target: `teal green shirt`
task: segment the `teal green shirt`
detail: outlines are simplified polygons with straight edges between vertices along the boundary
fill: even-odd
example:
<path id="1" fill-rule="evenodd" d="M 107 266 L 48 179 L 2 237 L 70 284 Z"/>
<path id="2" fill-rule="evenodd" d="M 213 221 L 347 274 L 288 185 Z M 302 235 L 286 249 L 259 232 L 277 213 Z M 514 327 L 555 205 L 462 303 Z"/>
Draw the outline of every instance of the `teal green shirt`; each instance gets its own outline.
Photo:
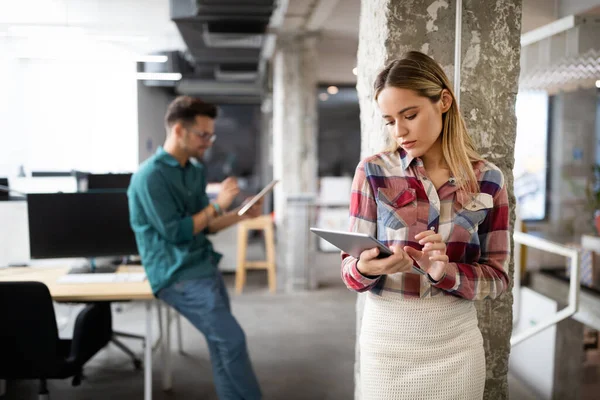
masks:
<path id="1" fill-rule="evenodd" d="M 128 192 L 130 215 L 130 222 L 136 238 L 138 249 L 149 281 L 154 294 L 178 281 L 215 276 L 221 255 L 213 250 L 213 246 L 206 236 L 207 230 L 194 235 L 192 216 L 207 206 L 209 201 L 206 191 L 206 179 L 203 166 L 188 162 L 183 168 L 175 158 L 159 147 L 155 154 L 140 165 L 139 169 L 132 177 Z"/>

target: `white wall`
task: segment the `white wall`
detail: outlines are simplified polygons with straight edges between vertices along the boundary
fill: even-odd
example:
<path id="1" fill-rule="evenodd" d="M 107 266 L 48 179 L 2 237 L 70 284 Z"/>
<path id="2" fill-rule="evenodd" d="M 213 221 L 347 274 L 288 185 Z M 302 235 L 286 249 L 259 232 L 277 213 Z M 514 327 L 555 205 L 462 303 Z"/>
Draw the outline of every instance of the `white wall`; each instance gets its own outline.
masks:
<path id="1" fill-rule="evenodd" d="M 134 57 L 156 51 L 184 49 L 184 45 L 174 23 L 170 20 L 169 0 L 131 0 L 115 1 L 93 0 L 24 0 L 16 2 L 0 2 L 0 176 L 16 176 L 19 165 L 24 164 L 27 171 L 34 169 L 80 169 L 92 171 L 131 171 L 137 167 L 139 155 L 137 119 L 137 86 Z M 66 151 L 59 157 L 55 156 L 58 150 Z"/>
<path id="2" fill-rule="evenodd" d="M 122 172 L 130 171 L 137 166 L 137 103 L 135 62 L 120 58 L 123 54 L 118 48 L 102 46 L 92 40 L 70 41 L 60 41 L 46 40 L 42 37 L 12 38 L 0 38 L 0 46 L 3 50 L 0 62 L 1 67 L 0 92 L 0 175 L 15 176 L 20 165 L 24 165 L 26 171 L 39 170 L 69 171 L 73 169 L 95 172 Z M 78 59 L 72 57 L 85 47 L 90 54 L 96 49 L 109 58 L 105 60 Z"/>
<path id="3" fill-rule="evenodd" d="M 169 0 L 122 0 L 118 1 L 96 0 L 21 0 L 17 1 L 0 1 L 0 32 L 4 29 L 4 24 L 39 25 L 51 25 L 79 27 L 94 35 L 103 36 L 105 40 L 120 44 L 127 49 L 143 54 L 166 49 L 184 49 L 183 42 L 174 23 L 170 20 L 169 5 Z"/>
<path id="4" fill-rule="evenodd" d="M 0 220 L 2 223 L 0 231 L 0 267 L 12 264 L 27 263 L 29 260 L 29 239 L 27 205 L 26 201 L 2 201 L 0 204 Z"/>

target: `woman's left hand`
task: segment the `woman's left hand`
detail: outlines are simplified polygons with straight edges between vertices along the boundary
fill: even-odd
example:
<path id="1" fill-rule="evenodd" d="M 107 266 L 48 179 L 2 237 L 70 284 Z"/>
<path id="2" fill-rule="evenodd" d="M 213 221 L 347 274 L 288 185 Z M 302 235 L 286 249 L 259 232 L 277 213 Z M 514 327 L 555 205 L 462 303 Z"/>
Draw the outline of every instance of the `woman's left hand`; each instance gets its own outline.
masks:
<path id="1" fill-rule="evenodd" d="M 423 247 L 422 251 L 417 250 L 409 246 L 405 246 L 404 249 L 408 255 L 412 257 L 423 270 L 428 273 L 433 280 L 438 281 L 442 279 L 445 275 L 446 267 L 449 261 L 449 257 L 446 254 L 446 244 L 443 242 L 441 234 L 437 233 L 432 230 L 427 230 L 416 235 L 415 238 Z"/>

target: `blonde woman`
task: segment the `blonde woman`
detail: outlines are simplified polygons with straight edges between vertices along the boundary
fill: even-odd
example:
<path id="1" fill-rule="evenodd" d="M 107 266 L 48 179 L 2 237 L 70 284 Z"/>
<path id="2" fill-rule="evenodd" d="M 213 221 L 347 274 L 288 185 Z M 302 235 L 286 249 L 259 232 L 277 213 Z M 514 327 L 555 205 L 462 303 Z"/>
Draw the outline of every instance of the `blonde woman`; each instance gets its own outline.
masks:
<path id="1" fill-rule="evenodd" d="M 358 260 L 342 252 L 342 278 L 350 290 L 367 293 L 360 336 L 360 376 L 361 400 L 411 399 L 482 399 L 486 372 L 483 344 L 473 300 L 498 297 L 509 285 L 507 270 L 509 251 L 507 190 L 502 172 L 494 165 L 479 156 L 466 130 L 447 77 L 442 69 L 433 59 L 419 52 L 410 52 L 404 58 L 393 61 L 377 76 L 375 83 L 375 99 L 388 128 L 392 145 L 388 150 L 360 161 L 354 177 L 350 209 L 350 231 L 372 234 L 391 248 L 394 254 L 387 258 L 379 258 L 377 249 L 363 251 Z M 424 274 L 411 273 L 413 264 L 423 270 Z"/>

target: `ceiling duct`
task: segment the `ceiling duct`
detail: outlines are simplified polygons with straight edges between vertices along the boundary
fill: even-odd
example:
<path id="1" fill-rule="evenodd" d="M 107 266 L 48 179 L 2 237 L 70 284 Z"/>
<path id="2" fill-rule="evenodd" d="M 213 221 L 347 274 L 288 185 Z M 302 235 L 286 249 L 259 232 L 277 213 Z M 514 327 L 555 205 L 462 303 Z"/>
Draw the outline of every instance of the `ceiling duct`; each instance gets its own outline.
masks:
<path id="1" fill-rule="evenodd" d="M 257 81 L 259 77 L 258 64 L 220 64 L 215 67 L 214 74 L 217 81 L 237 81 L 241 82 L 252 81 Z"/>
<path id="2" fill-rule="evenodd" d="M 262 47 L 265 36 L 264 32 L 263 33 L 245 32 L 238 32 L 234 33 L 228 32 L 216 32 L 210 30 L 210 23 L 203 23 L 203 40 L 207 47 L 216 48 L 245 48 L 259 49 Z M 264 27 L 261 23 L 260 28 L 264 31 Z"/>
<path id="3" fill-rule="evenodd" d="M 177 86 L 179 91 L 211 94 L 215 96 L 234 96 L 237 89 L 241 95 L 254 97 L 260 94 L 264 79 L 262 72 L 265 68 L 260 68 L 262 52 L 269 35 L 268 28 L 274 12 L 281 5 L 281 0 L 170 0 L 170 14 L 186 46 L 194 67 L 194 74 L 186 76 Z M 236 82 L 250 85 L 248 86 L 230 84 Z M 195 85 L 194 80 L 199 81 Z"/>
<path id="4" fill-rule="evenodd" d="M 243 63 L 252 62 L 258 62 L 269 22 L 275 7 L 275 0 L 171 0 L 171 18 L 176 25 L 190 53 L 197 63 L 213 64 L 239 62 Z"/>

